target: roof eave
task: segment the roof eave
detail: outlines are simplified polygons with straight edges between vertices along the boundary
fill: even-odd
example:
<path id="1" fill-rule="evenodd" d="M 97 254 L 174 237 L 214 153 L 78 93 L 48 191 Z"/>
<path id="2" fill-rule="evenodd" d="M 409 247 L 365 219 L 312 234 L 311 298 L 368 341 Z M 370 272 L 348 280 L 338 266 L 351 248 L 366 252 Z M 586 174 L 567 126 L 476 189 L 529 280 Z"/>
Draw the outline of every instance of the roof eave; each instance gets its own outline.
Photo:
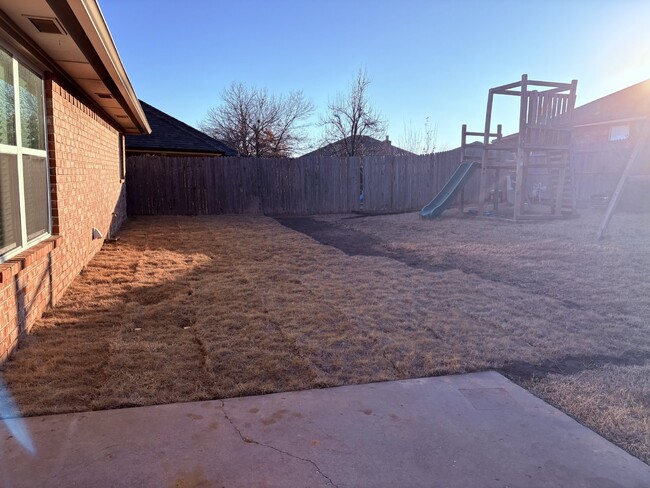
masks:
<path id="1" fill-rule="evenodd" d="M 151 134 L 151 128 L 148 122 L 127 74 L 100 8 L 96 0 L 69 0 L 65 2 L 57 0 L 47 0 L 49 5 L 85 54 L 91 64 L 98 72 L 109 90 L 125 111 L 136 128 L 136 131 L 125 131 L 132 134 Z"/>

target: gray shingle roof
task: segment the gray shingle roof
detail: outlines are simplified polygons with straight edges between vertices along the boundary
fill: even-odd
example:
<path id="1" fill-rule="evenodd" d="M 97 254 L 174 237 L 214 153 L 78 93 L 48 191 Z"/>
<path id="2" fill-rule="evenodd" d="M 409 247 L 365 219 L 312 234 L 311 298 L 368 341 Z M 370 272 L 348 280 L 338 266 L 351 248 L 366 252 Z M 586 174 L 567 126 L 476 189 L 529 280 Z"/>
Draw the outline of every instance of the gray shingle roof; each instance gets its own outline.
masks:
<path id="1" fill-rule="evenodd" d="M 226 156 L 237 156 L 236 151 L 220 141 L 213 138 L 175 118 L 140 100 L 141 105 L 152 129 L 152 133 L 148 135 L 125 135 L 126 150 L 149 150 L 153 153 L 160 152 L 182 152 L 211 153 Z"/>
<path id="2" fill-rule="evenodd" d="M 363 135 L 359 137 L 359 155 L 372 156 L 370 155 L 387 156 L 405 156 L 416 155 L 413 153 L 393 145 L 390 140 L 381 141 L 369 136 Z M 345 156 L 344 140 L 340 140 L 322 147 L 306 154 L 300 157 L 323 156 Z"/>
<path id="3" fill-rule="evenodd" d="M 645 117 L 650 117 L 650 80 L 646 80 L 575 108 L 573 112 L 570 116 L 558 118 L 558 123 L 562 125 L 569 124 L 576 126 L 586 124 L 602 123 L 630 118 Z"/>

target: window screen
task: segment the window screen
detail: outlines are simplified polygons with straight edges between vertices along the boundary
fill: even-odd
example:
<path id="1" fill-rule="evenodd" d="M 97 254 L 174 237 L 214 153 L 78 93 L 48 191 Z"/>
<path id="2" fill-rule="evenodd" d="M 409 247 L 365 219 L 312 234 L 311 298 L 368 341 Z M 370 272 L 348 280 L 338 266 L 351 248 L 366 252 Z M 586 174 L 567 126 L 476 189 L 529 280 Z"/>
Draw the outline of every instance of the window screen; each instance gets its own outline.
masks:
<path id="1" fill-rule="evenodd" d="M 45 150 L 44 112 L 42 79 L 22 65 L 19 65 L 20 107 L 21 137 L 23 147 Z"/>
<path id="2" fill-rule="evenodd" d="M 18 184 L 17 157 L 14 155 L 0 154 L 0 254 L 5 253 L 21 245 L 21 235 Z"/>
<path id="3" fill-rule="evenodd" d="M 12 145 L 16 145 L 15 114 L 14 89 L 13 76 L 13 59 L 5 52 L 0 49 L 0 144 Z"/>
<path id="4" fill-rule="evenodd" d="M 46 158 L 37 156 L 23 155 L 23 174 L 25 197 L 25 206 L 27 238 L 31 240 L 49 231 L 49 213 L 48 190 L 48 170 Z"/>

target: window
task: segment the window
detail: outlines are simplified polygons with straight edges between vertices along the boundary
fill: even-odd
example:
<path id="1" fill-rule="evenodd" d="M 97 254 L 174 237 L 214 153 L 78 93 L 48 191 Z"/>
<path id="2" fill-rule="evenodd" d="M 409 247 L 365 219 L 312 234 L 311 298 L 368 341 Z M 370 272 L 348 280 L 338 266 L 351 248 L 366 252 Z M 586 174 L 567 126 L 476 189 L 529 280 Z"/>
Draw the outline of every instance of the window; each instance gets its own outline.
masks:
<path id="1" fill-rule="evenodd" d="M 43 79 L 36 74 L 6 51 L 0 49 L 0 263 L 30 245 L 48 235 L 51 231 L 49 179 L 46 149 L 44 97 Z"/>
<path id="2" fill-rule="evenodd" d="M 125 179 L 125 154 L 124 139 L 124 135 L 120 133 L 118 136 L 119 145 L 118 143 L 119 151 L 119 180 L 122 181 Z"/>
<path id="3" fill-rule="evenodd" d="M 611 141 L 618 141 L 625 140 L 629 139 L 630 135 L 630 129 L 629 125 L 621 125 L 619 126 L 613 126 L 610 128 L 609 139 Z"/>

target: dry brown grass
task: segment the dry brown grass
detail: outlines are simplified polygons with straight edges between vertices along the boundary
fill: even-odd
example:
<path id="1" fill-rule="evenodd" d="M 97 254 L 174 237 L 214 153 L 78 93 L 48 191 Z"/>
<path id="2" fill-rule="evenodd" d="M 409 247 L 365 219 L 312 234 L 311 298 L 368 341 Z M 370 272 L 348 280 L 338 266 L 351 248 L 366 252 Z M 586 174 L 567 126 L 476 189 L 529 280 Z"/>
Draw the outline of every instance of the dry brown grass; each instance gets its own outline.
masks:
<path id="1" fill-rule="evenodd" d="M 599 215 L 590 213 L 577 220 L 536 224 L 515 224 L 479 219 L 442 218 L 436 221 L 420 221 L 416 214 L 350 219 L 333 216 L 318 219 L 374 237 L 376 256 L 348 255 L 263 217 L 141 218 L 128 221 L 117 244 L 107 244 L 70 288 L 62 302 L 42 319 L 3 373 L 23 413 L 28 415 L 175 402 L 471 371 L 495 367 L 645 460 L 650 460 L 649 397 L 650 317 L 650 217 L 622 215 L 613 222 L 610 239 L 598 243 L 594 237 Z M 381 255 L 408 257 L 409 264 Z"/>

